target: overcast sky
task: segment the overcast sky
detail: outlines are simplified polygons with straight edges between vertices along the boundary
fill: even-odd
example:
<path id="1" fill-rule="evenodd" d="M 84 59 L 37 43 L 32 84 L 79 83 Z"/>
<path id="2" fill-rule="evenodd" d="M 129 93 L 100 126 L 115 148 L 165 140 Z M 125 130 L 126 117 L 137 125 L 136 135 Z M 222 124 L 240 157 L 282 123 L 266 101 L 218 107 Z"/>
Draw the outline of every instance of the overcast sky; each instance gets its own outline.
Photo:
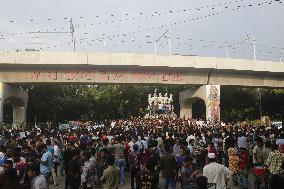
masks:
<path id="1" fill-rule="evenodd" d="M 257 0 L 152 0 L 0 0 L 0 50 L 31 49 L 54 51 L 71 51 L 70 34 L 66 33 L 48 33 L 52 32 L 70 32 L 70 26 L 69 21 L 71 17 L 74 24 L 76 44 L 76 51 L 93 52 L 121 52 L 154 53 L 154 43 L 167 29 L 170 33 L 172 54 L 226 57 L 226 48 L 230 58 L 240 58 L 253 59 L 253 48 L 251 36 L 255 37 L 257 59 L 279 61 L 282 53 L 284 61 L 284 0 L 277 1 Z M 163 37 L 156 43 L 157 54 L 167 54 L 169 50 L 167 35 Z"/>

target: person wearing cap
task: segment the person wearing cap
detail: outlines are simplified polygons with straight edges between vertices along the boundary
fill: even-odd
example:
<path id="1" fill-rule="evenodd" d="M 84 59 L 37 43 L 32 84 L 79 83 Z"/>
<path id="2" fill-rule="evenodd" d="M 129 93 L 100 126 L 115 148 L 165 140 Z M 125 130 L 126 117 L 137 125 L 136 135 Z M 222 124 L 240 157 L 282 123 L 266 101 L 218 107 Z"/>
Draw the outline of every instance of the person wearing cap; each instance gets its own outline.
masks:
<path id="1" fill-rule="evenodd" d="M 216 161 L 216 157 L 215 153 L 208 153 L 208 162 L 210 163 L 203 168 L 203 176 L 207 177 L 208 179 L 208 183 L 214 183 L 216 184 L 216 188 L 221 189 L 226 189 L 226 182 L 225 178 L 231 175 L 231 171 L 226 167 L 223 165 L 217 163 Z"/>

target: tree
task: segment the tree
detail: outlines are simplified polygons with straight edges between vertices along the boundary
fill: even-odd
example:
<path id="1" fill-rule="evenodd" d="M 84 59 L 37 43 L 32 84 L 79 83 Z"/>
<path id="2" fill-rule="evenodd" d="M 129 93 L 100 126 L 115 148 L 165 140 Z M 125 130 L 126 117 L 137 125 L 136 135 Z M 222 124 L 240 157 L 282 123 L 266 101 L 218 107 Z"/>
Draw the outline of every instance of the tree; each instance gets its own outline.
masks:
<path id="1" fill-rule="evenodd" d="M 166 93 L 173 93 L 175 113 L 179 116 L 179 92 L 185 90 L 189 86 L 177 85 L 137 85 L 133 84 L 115 85 L 53 85 L 37 85 L 29 89 L 29 97 L 27 113 L 27 121 L 33 123 L 35 119 L 39 122 L 43 122 L 52 120 L 56 122 L 62 122 L 66 120 L 92 120 L 115 119 L 123 118 L 133 116 L 143 116 L 147 113 L 148 99 L 148 94 L 152 94 L 156 90 L 164 95 Z M 221 120 L 230 121 L 259 119 L 260 114 L 259 109 L 260 102 L 258 89 L 254 88 L 245 88 L 229 86 L 221 86 Z M 274 119 L 283 119 L 284 111 L 284 89 L 261 89 L 262 102 L 261 104 L 263 115 L 267 115 Z"/>

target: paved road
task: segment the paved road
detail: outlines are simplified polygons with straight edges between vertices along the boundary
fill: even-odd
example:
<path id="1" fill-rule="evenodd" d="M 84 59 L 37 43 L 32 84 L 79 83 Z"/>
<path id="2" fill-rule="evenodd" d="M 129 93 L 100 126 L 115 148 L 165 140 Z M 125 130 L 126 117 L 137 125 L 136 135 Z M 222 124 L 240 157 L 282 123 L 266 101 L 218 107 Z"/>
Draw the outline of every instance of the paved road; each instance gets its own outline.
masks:
<path id="1" fill-rule="evenodd" d="M 64 188 L 64 183 L 65 177 L 60 176 L 57 178 L 59 185 L 60 186 L 57 186 L 51 185 L 50 189 L 60 189 Z M 130 184 L 129 174 L 127 172 L 126 177 L 126 183 L 124 185 L 120 185 L 119 188 L 120 189 L 131 189 Z M 230 181 L 229 180 L 228 188 L 233 189 L 241 189 L 237 186 L 233 186 L 232 182 Z M 252 186 L 253 180 L 253 176 L 251 173 L 249 176 L 250 185 L 249 189 L 250 189 L 254 188 Z M 180 184 L 177 184 L 177 189 L 181 189 Z M 160 181 L 160 188 L 162 188 L 162 184 Z"/>

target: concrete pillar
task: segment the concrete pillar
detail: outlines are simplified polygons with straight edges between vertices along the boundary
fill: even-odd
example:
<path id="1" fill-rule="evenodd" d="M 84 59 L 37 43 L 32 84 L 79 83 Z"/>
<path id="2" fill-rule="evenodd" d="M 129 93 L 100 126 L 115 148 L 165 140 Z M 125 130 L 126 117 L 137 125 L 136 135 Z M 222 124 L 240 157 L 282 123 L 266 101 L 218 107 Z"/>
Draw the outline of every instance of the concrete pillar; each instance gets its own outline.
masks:
<path id="1" fill-rule="evenodd" d="M 183 117 L 186 118 L 192 118 L 192 100 L 189 99 L 181 102 L 180 103 L 180 117 L 183 118 Z"/>
<path id="2" fill-rule="evenodd" d="M 1 81 L 0 83 L 0 123 L 4 122 L 3 121 L 3 115 L 4 101 L 4 85 Z"/>
<path id="3" fill-rule="evenodd" d="M 13 123 L 21 123 L 26 121 L 26 107 L 13 107 Z"/>
<path id="4" fill-rule="evenodd" d="M 3 121 L 3 112 L 4 108 L 3 110 L 4 106 L 4 103 L 1 102 L 3 101 L 1 98 L 0 103 L 0 123 L 4 122 Z"/>
<path id="5" fill-rule="evenodd" d="M 195 99 L 198 98 L 204 100 L 206 107 L 206 119 L 212 121 L 220 121 L 220 86 L 218 85 L 205 85 L 199 87 L 188 89 L 179 93 L 180 111 L 180 117 L 191 118 L 192 118 L 192 105 Z"/>
<path id="6" fill-rule="evenodd" d="M 4 120 L 3 119 L 3 111 L 4 103 L 6 103 L 6 102 L 11 104 L 13 108 L 13 123 L 22 123 L 26 121 L 26 112 L 28 99 L 28 95 L 27 91 L 25 91 L 12 85 L 7 84 L 0 82 L 0 122 L 1 124 Z"/>
<path id="7" fill-rule="evenodd" d="M 199 98 L 205 101 L 206 99 L 206 88 L 203 86 L 199 87 L 196 87 L 188 89 L 179 93 L 180 112 L 180 117 L 183 118 L 183 117 L 188 118 L 192 118 L 192 105 L 195 99 Z"/>

